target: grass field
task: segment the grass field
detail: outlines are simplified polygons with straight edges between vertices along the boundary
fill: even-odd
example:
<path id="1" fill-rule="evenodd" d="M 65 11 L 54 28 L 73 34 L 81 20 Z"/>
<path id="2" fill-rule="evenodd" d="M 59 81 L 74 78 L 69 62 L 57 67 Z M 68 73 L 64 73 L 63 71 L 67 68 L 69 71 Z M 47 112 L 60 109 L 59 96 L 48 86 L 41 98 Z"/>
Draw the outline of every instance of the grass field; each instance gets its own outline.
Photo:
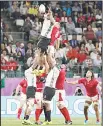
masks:
<path id="1" fill-rule="evenodd" d="M 23 124 L 21 124 L 22 120 L 23 119 L 19 120 L 18 120 L 14 118 L 1 118 L 1 126 L 23 126 Z M 48 125 L 51 126 L 66 126 L 62 123 L 64 123 L 64 119 L 62 118 L 53 118 L 52 121 L 52 125 Z M 73 123 L 72 126 L 84 126 L 84 123 L 83 125 L 84 121 L 84 118 L 72 118 Z M 95 118 L 90 118 L 88 123 L 87 126 L 97 126 L 95 123 L 95 121 L 96 123 Z M 31 121 L 33 121 L 33 118 L 30 118 Z M 103 126 L 101 124 L 99 125 L 98 126 Z M 33 126 L 36 124 L 31 125 Z M 42 119 L 41 119 L 42 121 L 44 120 Z"/>

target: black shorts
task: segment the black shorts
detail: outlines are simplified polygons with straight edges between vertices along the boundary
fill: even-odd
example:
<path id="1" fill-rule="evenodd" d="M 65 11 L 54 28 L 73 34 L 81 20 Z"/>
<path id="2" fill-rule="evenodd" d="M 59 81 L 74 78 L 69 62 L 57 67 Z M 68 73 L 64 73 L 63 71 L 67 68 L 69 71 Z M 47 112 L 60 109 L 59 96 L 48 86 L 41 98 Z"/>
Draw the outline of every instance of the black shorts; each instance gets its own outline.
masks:
<path id="1" fill-rule="evenodd" d="M 45 87 L 43 94 L 43 100 L 51 101 L 53 97 L 55 94 L 55 88 L 47 87 Z"/>
<path id="2" fill-rule="evenodd" d="M 48 48 L 49 42 L 50 44 L 50 39 L 49 39 L 45 37 L 41 37 L 37 45 L 39 49 L 40 47 L 41 51 L 42 52 L 46 52 Z"/>
<path id="3" fill-rule="evenodd" d="M 27 89 L 26 93 L 27 97 L 27 99 L 31 98 L 35 98 L 35 96 L 36 88 L 32 86 L 28 86 Z"/>

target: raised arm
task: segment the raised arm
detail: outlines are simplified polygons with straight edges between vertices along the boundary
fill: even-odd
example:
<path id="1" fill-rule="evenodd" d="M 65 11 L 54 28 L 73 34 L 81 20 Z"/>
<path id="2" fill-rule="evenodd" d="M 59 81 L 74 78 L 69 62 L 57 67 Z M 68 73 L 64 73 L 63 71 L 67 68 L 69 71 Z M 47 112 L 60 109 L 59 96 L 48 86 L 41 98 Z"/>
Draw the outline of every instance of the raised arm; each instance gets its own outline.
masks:
<path id="1" fill-rule="evenodd" d="M 76 81 L 72 81 L 74 82 L 68 81 L 67 79 L 65 80 L 67 84 L 72 84 L 73 85 L 78 84 L 78 80 Z"/>
<path id="2" fill-rule="evenodd" d="M 102 95 L 102 82 L 99 82 L 99 83 L 97 87 L 98 89 L 101 93 Z"/>
<path id="3" fill-rule="evenodd" d="M 18 94 L 20 89 L 21 89 L 21 86 L 19 84 L 16 89 L 16 96 Z"/>

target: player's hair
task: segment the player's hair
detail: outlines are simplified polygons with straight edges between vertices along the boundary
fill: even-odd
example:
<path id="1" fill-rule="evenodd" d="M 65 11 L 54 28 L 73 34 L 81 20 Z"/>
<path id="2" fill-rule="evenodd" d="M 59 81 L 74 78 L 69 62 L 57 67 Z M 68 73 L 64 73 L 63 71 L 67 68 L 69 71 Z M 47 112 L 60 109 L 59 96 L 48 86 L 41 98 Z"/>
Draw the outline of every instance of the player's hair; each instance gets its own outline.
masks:
<path id="1" fill-rule="evenodd" d="M 87 73 L 89 71 L 92 73 L 91 80 L 94 79 L 94 74 L 92 70 L 90 69 L 89 69 L 85 72 Z M 86 75 L 85 74 L 85 76 L 86 76 Z"/>

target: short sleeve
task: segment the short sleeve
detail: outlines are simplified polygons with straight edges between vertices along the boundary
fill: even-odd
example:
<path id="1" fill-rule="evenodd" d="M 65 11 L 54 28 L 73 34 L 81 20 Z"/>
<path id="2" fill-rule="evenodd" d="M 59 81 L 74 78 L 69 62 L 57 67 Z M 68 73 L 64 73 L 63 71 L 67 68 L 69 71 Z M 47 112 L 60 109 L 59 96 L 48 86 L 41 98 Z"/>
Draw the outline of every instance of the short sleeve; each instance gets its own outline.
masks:
<path id="1" fill-rule="evenodd" d="M 85 84 L 83 83 L 87 80 L 84 78 L 82 78 L 78 80 L 78 84 Z"/>
<path id="2" fill-rule="evenodd" d="M 22 88 L 24 83 L 23 82 L 25 81 L 22 80 L 19 85 L 20 85 Z"/>
<path id="3" fill-rule="evenodd" d="M 96 87 L 99 83 L 97 80 L 95 80 L 94 84 Z"/>

